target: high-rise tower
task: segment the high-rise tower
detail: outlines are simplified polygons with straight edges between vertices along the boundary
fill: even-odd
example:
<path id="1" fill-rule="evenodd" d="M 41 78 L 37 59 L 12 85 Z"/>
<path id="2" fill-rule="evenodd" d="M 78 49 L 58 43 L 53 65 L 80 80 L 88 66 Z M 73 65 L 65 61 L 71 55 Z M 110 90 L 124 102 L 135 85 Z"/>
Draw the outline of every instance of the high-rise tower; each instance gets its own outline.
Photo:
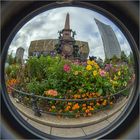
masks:
<path id="1" fill-rule="evenodd" d="M 120 45 L 114 32 L 110 25 L 107 25 L 103 23 L 96 19 L 95 20 L 95 21 L 99 29 L 99 33 L 100 32 L 103 43 L 104 48 L 105 56 L 107 59 L 111 59 L 113 56 L 117 56 L 119 59 L 121 55 L 121 50 Z"/>

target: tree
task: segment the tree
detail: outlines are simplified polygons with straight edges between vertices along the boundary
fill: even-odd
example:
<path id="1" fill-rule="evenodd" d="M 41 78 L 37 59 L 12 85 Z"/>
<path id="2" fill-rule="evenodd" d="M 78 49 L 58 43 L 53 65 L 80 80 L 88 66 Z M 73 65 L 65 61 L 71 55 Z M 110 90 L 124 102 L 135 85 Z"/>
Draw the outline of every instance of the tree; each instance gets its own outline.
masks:
<path id="1" fill-rule="evenodd" d="M 124 62 L 128 62 L 128 59 L 125 53 L 123 52 L 125 51 L 121 51 L 121 60 Z"/>
<path id="2" fill-rule="evenodd" d="M 7 55 L 7 59 L 6 62 L 10 65 L 16 63 L 16 59 L 17 58 L 13 57 L 12 53 L 11 53 Z"/>
<path id="3" fill-rule="evenodd" d="M 130 65 L 134 65 L 134 57 L 132 52 L 131 51 L 128 57 L 128 62 Z"/>

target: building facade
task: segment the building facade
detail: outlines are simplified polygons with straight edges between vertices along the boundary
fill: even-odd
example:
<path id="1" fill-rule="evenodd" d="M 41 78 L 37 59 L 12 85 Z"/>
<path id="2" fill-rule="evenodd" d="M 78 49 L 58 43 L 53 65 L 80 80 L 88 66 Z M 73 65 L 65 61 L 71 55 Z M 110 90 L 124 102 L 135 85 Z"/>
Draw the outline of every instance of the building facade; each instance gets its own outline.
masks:
<path id="1" fill-rule="evenodd" d="M 29 52 L 29 56 L 38 56 L 42 54 L 45 55 L 51 54 L 55 54 L 57 53 L 62 55 L 66 57 L 67 58 L 73 58 L 71 59 L 78 57 L 83 59 L 87 59 L 89 53 L 89 49 L 88 42 L 81 41 L 73 39 L 76 34 L 76 32 L 71 29 L 70 28 L 70 17 L 69 13 L 67 13 L 65 22 L 64 29 L 60 31 L 58 31 L 59 35 L 59 37 L 58 39 L 54 39 L 36 40 L 32 41 L 29 47 L 28 54 Z"/>
<path id="2" fill-rule="evenodd" d="M 121 50 L 120 45 L 114 32 L 110 25 L 107 25 L 103 23 L 96 19 L 95 20 L 95 21 L 99 29 L 99 33 L 100 32 L 103 43 L 104 48 L 105 56 L 106 59 L 110 59 L 114 56 L 118 57 L 119 59 L 121 56 Z"/>

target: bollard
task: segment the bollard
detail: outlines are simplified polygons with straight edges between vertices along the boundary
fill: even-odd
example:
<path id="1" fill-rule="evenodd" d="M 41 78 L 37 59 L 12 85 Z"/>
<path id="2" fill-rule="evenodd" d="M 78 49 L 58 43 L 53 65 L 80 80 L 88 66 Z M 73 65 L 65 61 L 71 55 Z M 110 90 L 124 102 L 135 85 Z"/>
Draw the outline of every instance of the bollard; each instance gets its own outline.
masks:
<path id="1" fill-rule="evenodd" d="M 34 115 L 40 117 L 41 115 L 40 111 L 37 105 L 37 99 L 34 94 L 33 92 L 31 98 L 32 108 L 33 112 L 34 110 Z"/>

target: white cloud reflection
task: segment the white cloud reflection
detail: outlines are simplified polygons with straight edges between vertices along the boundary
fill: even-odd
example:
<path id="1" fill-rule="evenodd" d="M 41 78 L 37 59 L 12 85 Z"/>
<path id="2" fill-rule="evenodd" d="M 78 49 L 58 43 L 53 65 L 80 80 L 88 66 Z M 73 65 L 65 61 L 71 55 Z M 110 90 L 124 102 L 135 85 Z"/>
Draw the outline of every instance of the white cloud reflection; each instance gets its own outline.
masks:
<path id="1" fill-rule="evenodd" d="M 44 39 L 54 39 L 58 38 L 58 30 L 64 29 L 64 25 L 67 12 L 69 12 L 70 16 L 70 26 L 72 30 L 76 31 L 77 35 L 75 37 L 76 40 L 87 41 L 89 44 L 90 50 L 90 54 L 88 55 L 92 55 L 103 58 L 105 57 L 104 52 L 102 40 L 97 26 L 94 20 L 94 18 L 95 18 L 106 24 L 111 25 L 113 29 L 114 30 L 120 44 L 122 50 L 124 50 L 127 55 L 129 54 L 131 50 L 128 42 L 122 33 L 117 26 L 105 17 L 97 13 L 90 10 L 81 8 L 73 7 L 64 7 L 62 8 L 58 8 L 44 12 L 38 15 L 24 25 L 18 32 L 14 38 L 9 48 L 9 54 L 12 50 L 13 54 L 15 54 L 18 47 L 22 47 L 25 49 L 24 58 L 27 58 L 28 54 L 28 49 L 31 41 L 35 40 Z"/>

